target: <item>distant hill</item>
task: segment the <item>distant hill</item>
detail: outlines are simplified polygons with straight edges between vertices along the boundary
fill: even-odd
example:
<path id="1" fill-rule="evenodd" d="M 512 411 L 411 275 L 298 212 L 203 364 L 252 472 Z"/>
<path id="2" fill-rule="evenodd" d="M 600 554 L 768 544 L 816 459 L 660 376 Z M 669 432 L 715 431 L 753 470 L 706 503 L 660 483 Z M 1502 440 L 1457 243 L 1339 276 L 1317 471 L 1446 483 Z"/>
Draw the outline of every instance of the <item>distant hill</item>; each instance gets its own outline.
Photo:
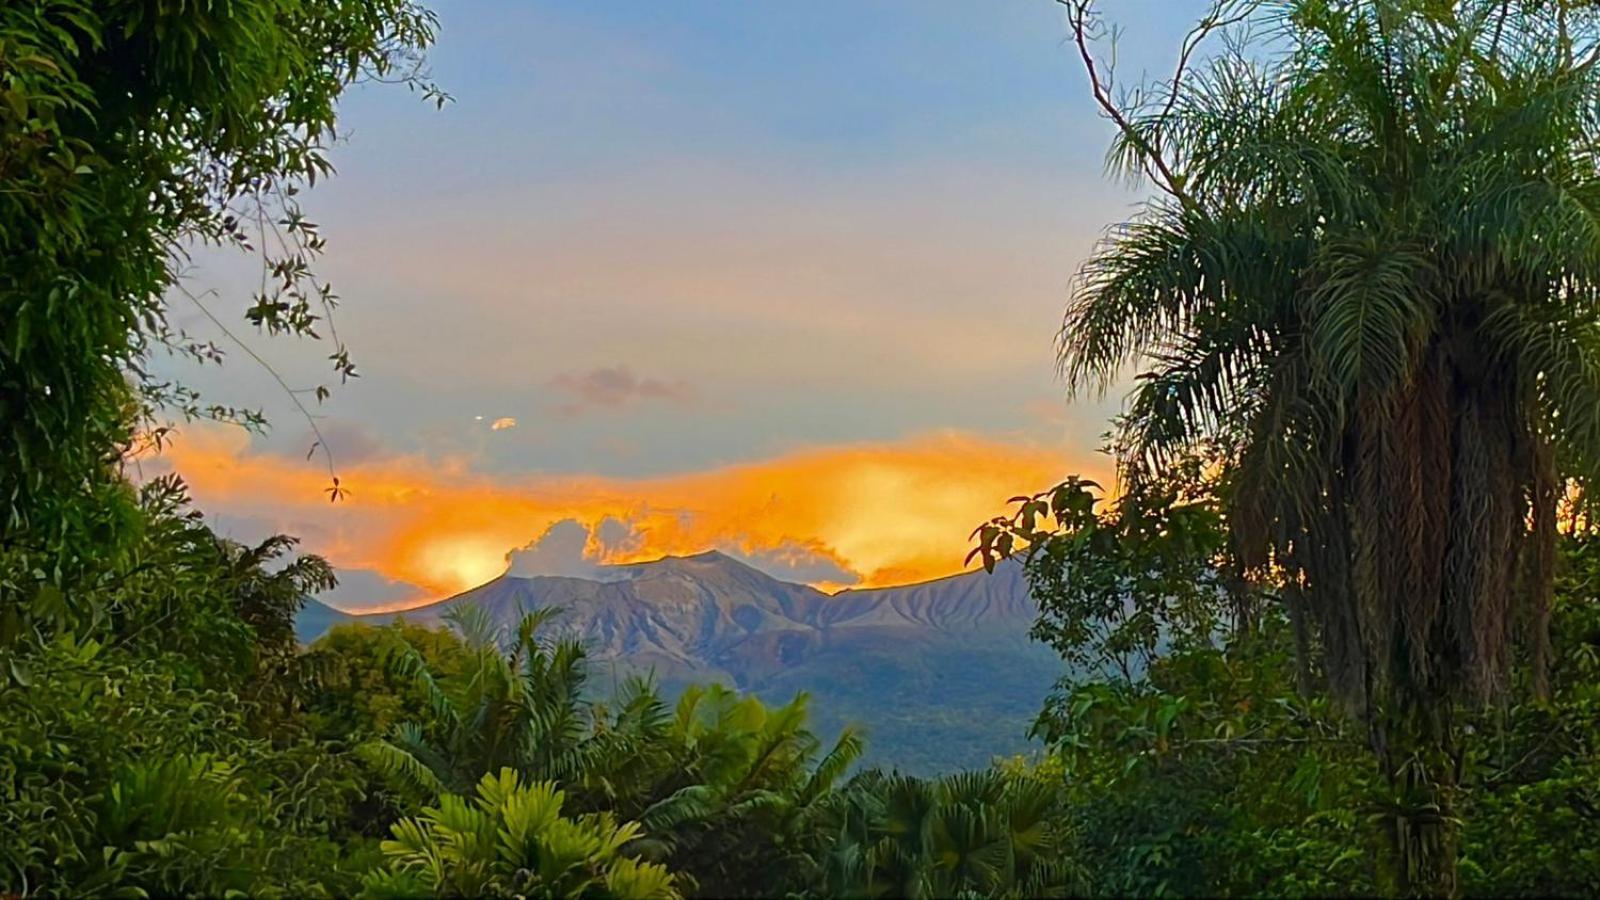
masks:
<path id="1" fill-rule="evenodd" d="M 408 621 L 439 622 L 447 611 L 464 603 L 482 606 L 498 624 L 510 629 L 525 611 L 554 605 L 564 610 L 556 625 L 586 642 L 593 658 L 617 674 L 651 670 L 670 692 L 694 681 L 722 681 L 774 701 L 786 701 L 798 690 L 810 692 L 817 728 L 826 735 L 852 721 L 868 730 L 871 762 L 920 773 L 986 764 L 992 756 L 1026 750 L 1025 731 L 1063 668 L 1057 656 L 1026 637 L 1036 612 L 1019 565 L 1002 565 L 994 574 L 970 573 L 914 585 L 826 594 L 811 587 L 780 581 L 717 551 L 632 565 L 603 567 L 597 578 L 504 576 L 444 601 L 405 612 Z M 390 620 L 395 616 L 355 617 L 315 603 L 304 612 L 296 630 L 307 641 L 342 620 Z"/>
<path id="2" fill-rule="evenodd" d="M 374 621 L 384 618 L 380 616 L 363 617 L 349 614 L 333 608 L 312 598 L 297 615 L 294 624 L 295 636 L 302 645 L 311 643 L 336 625 L 362 620 Z"/>

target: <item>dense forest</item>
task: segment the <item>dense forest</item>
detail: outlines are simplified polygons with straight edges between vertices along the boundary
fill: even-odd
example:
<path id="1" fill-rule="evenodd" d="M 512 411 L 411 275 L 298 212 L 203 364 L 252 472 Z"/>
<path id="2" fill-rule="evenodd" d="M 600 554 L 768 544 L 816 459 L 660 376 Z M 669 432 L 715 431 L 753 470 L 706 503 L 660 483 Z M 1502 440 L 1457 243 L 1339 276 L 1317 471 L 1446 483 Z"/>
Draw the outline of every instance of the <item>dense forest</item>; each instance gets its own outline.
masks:
<path id="1" fill-rule="evenodd" d="M 216 244 L 260 257 L 265 278 L 243 315 L 261 333 L 330 342 L 331 384 L 357 374 L 328 320 L 338 299 L 314 271 L 324 238 L 299 207 L 301 192 L 326 175 L 339 98 L 355 83 L 391 82 L 443 103 L 423 64 L 437 20 L 407 0 L 22 0 L 0 6 L 0 730 L 0 895 L 563 896 L 1021 896 L 1198 894 L 1593 895 L 1600 893 L 1600 550 L 1590 507 L 1600 412 L 1600 13 L 1578 0 L 1320 0 L 1219 4 L 1184 43 L 1173 79 L 1130 94 L 1110 82 L 1107 21 L 1085 0 L 1062 3 L 1068 30 L 1116 138 L 1108 161 L 1149 195 L 1134 219 L 1110 231 L 1075 282 L 1060 343 L 1068 386 L 1089 392 L 1139 373 L 1111 437 L 1121 482 L 1114 496 L 1078 478 L 1029 497 L 974 534 L 984 564 L 1020 556 L 1041 611 L 1034 635 L 1081 673 L 1038 702 L 1042 754 L 928 779 L 861 767 L 857 732 L 818 737 L 804 695 L 778 706 L 711 684 L 669 700 L 646 678 L 596 692 L 583 646 L 553 632 L 545 609 L 502 631 L 464 609 L 443 629 L 342 625 L 307 648 L 294 639 L 294 614 L 337 574 L 286 536 L 248 547 L 215 535 L 175 477 L 136 479 L 128 461 L 159 449 L 171 420 L 213 418 L 261 428 L 261 418 L 148 374 L 155 353 L 218 361 L 225 351 L 168 326 L 168 303 L 225 304 L 188 294 L 181 275 L 189 248 Z"/>

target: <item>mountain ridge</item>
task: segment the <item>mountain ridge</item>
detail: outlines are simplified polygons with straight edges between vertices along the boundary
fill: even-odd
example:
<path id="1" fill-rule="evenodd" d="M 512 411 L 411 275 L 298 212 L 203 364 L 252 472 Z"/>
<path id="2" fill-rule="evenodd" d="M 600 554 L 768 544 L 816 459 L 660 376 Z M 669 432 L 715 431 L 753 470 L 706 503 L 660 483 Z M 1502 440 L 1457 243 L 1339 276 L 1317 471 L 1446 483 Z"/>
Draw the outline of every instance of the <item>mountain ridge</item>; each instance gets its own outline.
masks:
<path id="1" fill-rule="evenodd" d="M 550 606 L 563 609 L 554 626 L 584 640 L 598 659 L 621 658 L 645 652 L 690 664 L 723 653 L 754 633 L 794 631 L 824 635 L 840 629 L 873 628 L 949 631 L 956 629 L 1031 625 L 1035 610 L 1017 565 L 1000 566 L 994 573 L 968 572 L 908 585 L 842 590 L 831 595 L 807 585 L 783 581 L 715 549 L 701 553 L 599 568 L 602 577 L 503 574 L 488 582 L 439 601 L 401 611 L 365 615 L 346 613 L 324 605 L 307 617 L 307 624 L 337 623 L 342 615 L 353 621 L 387 620 L 400 616 L 419 622 L 440 622 L 450 610 L 466 604 L 484 606 L 496 626 L 511 627 L 524 611 Z"/>
<path id="2" fill-rule="evenodd" d="M 1057 656 L 1028 638 L 1036 613 L 1020 564 L 1008 563 L 989 573 L 974 571 L 909 585 L 825 593 L 811 586 L 783 581 L 715 549 L 698 554 L 599 568 L 593 578 L 564 575 L 504 575 L 452 597 L 397 613 L 355 616 L 327 608 L 302 614 L 307 626 L 330 627 L 343 621 L 442 623 L 449 611 L 470 604 L 484 608 L 492 625 L 510 634 L 525 611 L 554 606 L 562 610 L 551 627 L 584 642 L 592 658 L 618 674 L 650 674 L 670 692 L 692 682 L 719 681 L 779 702 L 802 690 L 812 694 L 819 727 L 830 731 L 853 723 L 874 732 L 874 761 L 915 771 L 953 763 L 986 764 L 991 756 L 1025 750 L 1027 726 L 1063 669 Z M 945 738 L 927 746 L 929 721 L 944 722 Z M 315 639 L 316 629 L 308 627 L 301 640 Z"/>

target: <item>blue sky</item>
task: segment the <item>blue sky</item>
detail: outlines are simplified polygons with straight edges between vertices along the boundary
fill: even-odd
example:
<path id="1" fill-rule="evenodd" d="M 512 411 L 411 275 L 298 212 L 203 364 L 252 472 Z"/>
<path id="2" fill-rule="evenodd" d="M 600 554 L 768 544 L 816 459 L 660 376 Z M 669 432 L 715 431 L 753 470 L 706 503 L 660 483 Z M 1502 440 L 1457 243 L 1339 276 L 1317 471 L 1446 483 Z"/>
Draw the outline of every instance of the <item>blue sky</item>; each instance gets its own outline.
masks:
<path id="1" fill-rule="evenodd" d="M 345 103 L 337 177 L 310 193 L 306 206 L 330 240 L 322 270 L 345 299 L 338 324 L 364 375 L 325 404 L 323 424 L 345 464 L 403 456 L 516 482 L 559 477 L 672 478 L 824 447 L 888 446 L 938 433 L 1060 452 L 1064 474 L 1090 455 L 1118 398 L 1067 405 L 1054 375 L 1052 346 L 1070 277 L 1105 227 L 1131 213 L 1138 194 L 1105 178 L 1101 159 L 1111 131 L 1094 109 L 1058 6 L 1050 2 L 502 2 L 453 0 L 436 4 L 443 25 L 430 67 L 456 101 L 439 112 L 399 88 L 364 85 Z M 1122 82 L 1163 75 L 1200 2 L 1106 2 L 1123 31 L 1117 56 Z M 233 364 L 198 381 L 215 398 L 264 404 L 278 426 L 239 453 L 304 453 L 306 428 L 237 352 Z M 351 536 L 353 529 L 201 487 L 206 508 L 241 532 L 286 527 Z M 248 338 L 297 384 L 319 379 L 327 349 Z M 202 256 L 193 280 L 241 299 L 254 278 L 248 260 Z M 179 320 L 203 333 L 206 324 L 177 306 Z"/>

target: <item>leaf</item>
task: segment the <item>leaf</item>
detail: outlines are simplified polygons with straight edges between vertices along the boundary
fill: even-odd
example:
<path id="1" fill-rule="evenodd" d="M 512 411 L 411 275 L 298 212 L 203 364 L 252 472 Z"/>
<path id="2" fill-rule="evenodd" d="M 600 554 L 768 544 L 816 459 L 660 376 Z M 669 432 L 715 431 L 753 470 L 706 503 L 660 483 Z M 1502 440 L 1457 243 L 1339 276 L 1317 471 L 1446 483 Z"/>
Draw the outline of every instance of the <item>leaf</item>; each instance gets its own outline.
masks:
<path id="1" fill-rule="evenodd" d="M 32 675 L 27 666 L 20 660 L 12 656 L 7 659 L 9 677 L 13 683 L 20 687 L 25 688 L 31 687 L 33 683 Z"/>

